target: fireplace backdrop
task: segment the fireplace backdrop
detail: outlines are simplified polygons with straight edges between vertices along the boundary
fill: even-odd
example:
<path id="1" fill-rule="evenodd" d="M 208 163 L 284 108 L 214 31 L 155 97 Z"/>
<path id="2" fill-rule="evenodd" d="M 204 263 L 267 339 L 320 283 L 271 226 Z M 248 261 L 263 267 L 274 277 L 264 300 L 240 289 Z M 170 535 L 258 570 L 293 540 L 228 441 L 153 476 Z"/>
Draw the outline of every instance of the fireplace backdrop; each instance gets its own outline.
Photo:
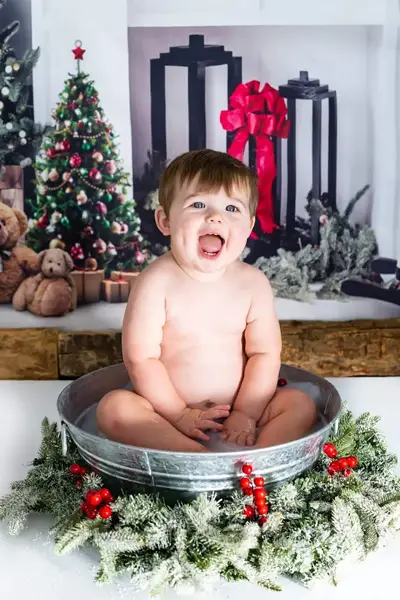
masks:
<path id="1" fill-rule="evenodd" d="M 199 1 L 155 0 L 120 0 L 111 4 L 106 0 L 72 0 L 64 5 L 46 0 L 32 0 L 32 44 L 41 46 L 43 59 L 34 73 L 35 115 L 39 121 L 47 121 L 56 101 L 64 74 L 69 68 L 69 55 L 63 51 L 77 38 L 83 39 L 91 50 L 87 66 L 97 83 L 105 109 L 119 134 L 121 149 L 127 168 L 140 174 L 151 146 L 150 91 L 150 61 L 171 46 L 187 45 L 190 33 L 204 35 L 207 43 L 221 45 L 242 59 L 242 81 L 257 79 L 277 87 L 304 70 L 337 92 L 338 123 L 337 200 L 340 208 L 366 183 L 371 185 L 368 195 L 356 208 L 354 218 L 360 221 L 371 221 L 377 235 L 381 255 L 396 257 L 399 253 L 399 214 L 397 165 L 398 109 L 398 51 L 399 9 L 397 0 L 340 0 L 333 3 L 323 3 L 318 0 L 283 0 L 279 3 L 266 0 L 248 3 L 241 0 Z M 187 83 L 183 68 L 170 67 L 166 76 L 167 150 L 170 158 L 188 147 Z M 219 113 L 227 105 L 225 67 L 214 67 L 206 73 L 207 142 L 211 147 L 225 148 L 226 134 L 218 124 Z M 301 216 L 305 198 L 311 186 L 311 106 L 303 105 L 297 117 L 297 210 Z M 326 164 L 322 163 L 322 190 L 326 189 Z M 323 157 L 327 152 L 327 139 L 321 140 Z M 327 127 L 327 116 L 323 110 L 322 125 Z M 283 182 L 286 177 L 283 164 Z"/>
<path id="2" fill-rule="evenodd" d="M 117 135 L 124 166 L 147 191 L 157 188 L 157 170 L 143 169 L 152 149 L 151 64 L 171 48 L 190 45 L 190 36 L 195 35 L 201 53 L 203 43 L 220 47 L 220 60 L 208 65 L 165 66 L 165 85 L 154 88 L 153 113 L 165 102 L 165 158 L 169 159 L 198 142 L 225 151 L 235 138 L 236 130 L 226 131 L 220 118 L 241 81 L 253 93 L 280 91 L 289 111 L 282 119 L 282 105 L 268 104 L 264 115 L 254 110 L 256 122 L 271 122 L 274 114 L 277 134 L 271 136 L 277 173 L 272 190 L 275 222 L 291 232 L 295 221 L 294 243 L 299 244 L 298 227 L 308 216 L 310 197 L 329 191 L 323 202 L 339 207 L 340 214 L 332 221 L 320 214 L 323 233 L 320 246 L 310 246 L 318 263 L 330 262 L 326 247 L 335 245 L 335 229 L 327 231 L 333 221 L 344 238 L 349 232 L 340 220 L 350 198 L 363 191 L 350 220 L 360 223 L 360 229 L 352 229 L 351 248 L 356 252 L 360 238 L 372 232 L 361 225 L 372 223 L 383 256 L 395 258 L 399 251 L 398 152 L 398 97 L 399 15 L 398 0 L 337 0 L 333 3 L 319 0 L 219 0 L 185 0 L 114 0 L 72 0 L 56 3 L 52 0 L 32 0 L 32 46 L 41 46 L 41 59 L 35 70 L 33 83 L 35 119 L 42 124 L 49 121 L 71 66 L 70 49 L 78 38 L 87 49 L 84 66 L 95 82 L 105 112 Z M 399 324 L 397 304 L 362 298 L 347 298 L 347 303 L 336 299 L 301 302 L 280 295 L 275 301 L 284 339 L 284 362 L 305 367 L 324 376 L 395 375 L 399 374 Z M 18 313 L 9 306 L 3 306 L 0 315 L 2 345 L 0 378 L 75 377 L 106 364 L 121 361 L 120 332 L 125 304 L 99 302 L 78 307 L 69 317 L 42 320 L 28 313 Z M 277 240 L 291 276 L 288 287 L 284 281 L 283 292 L 299 284 L 299 267 L 284 250 L 291 235 Z M 257 141 L 249 137 L 242 159 L 257 168 Z M 195 111 L 189 119 L 189 69 L 198 91 L 191 96 Z M 295 98 L 296 118 L 289 98 L 292 86 L 305 98 Z M 342 247 L 335 257 L 346 263 L 350 253 Z M 306 264 L 311 255 L 306 246 L 301 253 Z M 134 187 L 134 198 L 140 200 L 140 186 Z M 271 266 L 279 273 L 280 265 L 270 259 Z M 285 119 L 291 121 L 288 140 Z M 306 234 L 313 237 L 316 228 L 310 227 Z M 318 92 L 331 95 L 322 99 Z"/>

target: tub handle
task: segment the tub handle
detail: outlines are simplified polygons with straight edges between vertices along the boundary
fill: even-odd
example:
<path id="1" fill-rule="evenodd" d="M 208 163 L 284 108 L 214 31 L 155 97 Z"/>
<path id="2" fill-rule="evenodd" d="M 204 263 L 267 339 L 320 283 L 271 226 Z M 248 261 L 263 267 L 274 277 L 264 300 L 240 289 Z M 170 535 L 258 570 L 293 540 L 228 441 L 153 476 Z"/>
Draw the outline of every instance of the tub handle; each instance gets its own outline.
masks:
<path id="1" fill-rule="evenodd" d="M 61 441 L 62 457 L 66 457 L 68 452 L 67 431 L 67 427 L 64 421 L 61 421 Z"/>

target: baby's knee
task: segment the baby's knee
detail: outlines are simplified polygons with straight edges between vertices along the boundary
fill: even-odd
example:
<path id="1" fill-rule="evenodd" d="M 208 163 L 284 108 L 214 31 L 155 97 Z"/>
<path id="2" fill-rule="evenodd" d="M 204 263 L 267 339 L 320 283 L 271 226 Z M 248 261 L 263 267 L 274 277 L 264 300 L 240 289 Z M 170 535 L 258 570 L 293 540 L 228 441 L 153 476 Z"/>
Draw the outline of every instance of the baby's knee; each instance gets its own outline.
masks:
<path id="1" fill-rule="evenodd" d="M 114 390 L 107 393 L 100 401 L 97 407 L 96 416 L 97 423 L 100 429 L 104 429 L 104 425 L 108 427 L 112 424 L 118 423 L 124 420 L 124 416 L 126 413 L 126 405 L 127 397 L 126 399 L 127 390 Z"/>
<path id="2" fill-rule="evenodd" d="M 295 406 L 298 413 L 305 425 L 311 427 L 316 423 L 317 419 L 317 410 L 316 403 L 310 395 L 305 392 L 298 390 L 294 398 Z"/>

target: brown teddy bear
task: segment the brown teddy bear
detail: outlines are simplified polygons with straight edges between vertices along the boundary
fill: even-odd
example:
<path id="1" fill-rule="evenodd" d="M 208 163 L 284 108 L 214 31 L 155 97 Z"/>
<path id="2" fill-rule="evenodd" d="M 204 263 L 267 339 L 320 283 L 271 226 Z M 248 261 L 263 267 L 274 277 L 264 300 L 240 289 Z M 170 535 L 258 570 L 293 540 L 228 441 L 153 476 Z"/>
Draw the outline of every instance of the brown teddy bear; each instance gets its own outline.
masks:
<path id="1" fill-rule="evenodd" d="M 14 294 L 23 280 L 29 275 L 33 273 L 38 273 L 38 268 L 37 261 L 38 255 L 31 249 L 27 247 L 17 247 L 18 241 L 28 228 L 28 221 L 26 216 L 21 210 L 10 207 L 0 201 L 0 304 L 11 303 Z"/>
<path id="2" fill-rule="evenodd" d="M 46 317 L 62 316 L 76 309 L 77 303 L 77 293 L 75 283 L 68 274 L 74 267 L 73 262 L 69 254 L 60 249 L 48 249 L 39 253 L 38 259 L 41 272 L 24 280 L 13 297 L 13 305 L 16 310 L 21 311 L 27 309 L 37 316 Z"/>

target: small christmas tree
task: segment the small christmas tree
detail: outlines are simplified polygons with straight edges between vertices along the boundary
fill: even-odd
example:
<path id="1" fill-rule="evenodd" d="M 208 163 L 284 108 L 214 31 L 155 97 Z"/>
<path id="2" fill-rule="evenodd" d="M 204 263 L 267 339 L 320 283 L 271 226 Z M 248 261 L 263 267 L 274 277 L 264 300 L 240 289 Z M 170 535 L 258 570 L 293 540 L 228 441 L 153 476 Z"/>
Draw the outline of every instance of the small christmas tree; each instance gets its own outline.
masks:
<path id="1" fill-rule="evenodd" d="M 40 146 L 45 129 L 39 124 L 35 124 L 29 114 L 30 109 L 28 105 L 30 90 L 30 79 L 32 71 L 39 58 L 40 52 L 39 48 L 27 51 L 23 59 L 17 59 L 14 50 L 9 46 L 9 41 L 17 32 L 19 28 L 19 21 L 13 21 L 0 32 L 0 167 L 14 165 L 27 166 L 31 163 Z M 0 10 L 4 5 L 6 0 L 0 0 Z"/>
<path id="2" fill-rule="evenodd" d="M 149 256 L 139 230 L 140 220 L 136 213 L 136 202 L 127 199 L 128 175 L 121 166 L 112 126 L 105 119 L 94 83 L 79 67 L 85 51 L 77 41 L 73 53 L 77 63 L 77 73 L 67 79 L 53 115 L 56 122 L 55 131 L 45 139 L 36 161 L 36 172 L 37 198 L 34 204 L 34 219 L 27 234 L 27 244 L 36 251 L 55 247 L 62 248 L 70 254 L 77 268 L 93 268 L 93 263 L 106 270 L 108 276 L 112 270 L 122 271 L 139 270 L 146 266 Z"/>

